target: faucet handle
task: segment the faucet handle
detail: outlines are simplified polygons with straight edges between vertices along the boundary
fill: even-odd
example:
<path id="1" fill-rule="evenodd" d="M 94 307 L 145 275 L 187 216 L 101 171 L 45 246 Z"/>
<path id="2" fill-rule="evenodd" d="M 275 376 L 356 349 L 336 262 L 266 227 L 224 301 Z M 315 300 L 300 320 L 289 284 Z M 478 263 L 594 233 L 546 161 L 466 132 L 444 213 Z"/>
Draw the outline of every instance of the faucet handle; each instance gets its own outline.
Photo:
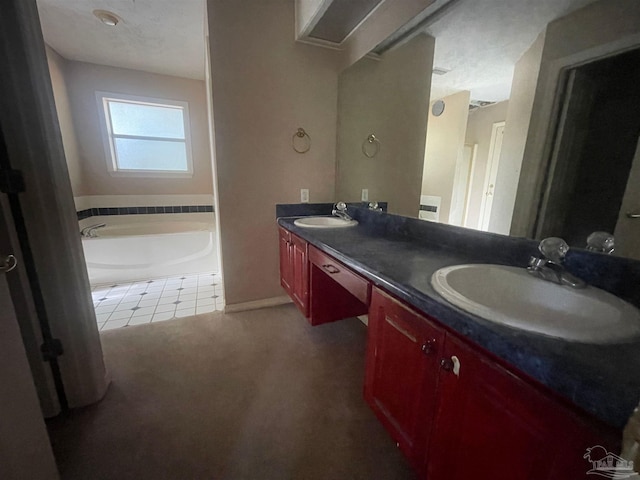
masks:
<path id="1" fill-rule="evenodd" d="M 607 232 L 601 231 L 595 231 L 588 236 L 587 241 L 587 245 L 586 249 L 590 251 L 603 252 L 601 253 L 611 254 L 615 251 L 615 240 L 613 235 Z"/>
<path id="2" fill-rule="evenodd" d="M 347 206 L 345 202 L 340 201 L 334 204 L 334 209 L 341 212 L 345 212 L 347 210 Z"/>
<path id="3" fill-rule="evenodd" d="M 538 247 L 539 251 L 549 260 L 557 264 L 561 264 L 566 255 L 569 250 L 569 246 L 562 238 L 556 237 L 548 237 L 541 241 Z"/>

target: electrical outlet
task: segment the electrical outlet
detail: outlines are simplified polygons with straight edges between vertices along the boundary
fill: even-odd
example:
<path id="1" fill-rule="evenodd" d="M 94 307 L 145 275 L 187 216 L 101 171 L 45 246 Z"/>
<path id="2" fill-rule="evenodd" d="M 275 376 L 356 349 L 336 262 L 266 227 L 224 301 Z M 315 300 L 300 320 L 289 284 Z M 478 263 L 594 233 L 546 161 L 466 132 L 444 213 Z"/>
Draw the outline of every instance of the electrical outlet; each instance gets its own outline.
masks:
<path id="1" fill-rule="evenodd" d="M 309 201 L 309 189 L 301 189 L 300 192 L 301 203 L 308 203 Z"/>
<path id="2" fill-rule="evenodd" d="M 361 200 L 363 201 L 367 201 L 369 200 L 368 189 L 362 189 Z"/>

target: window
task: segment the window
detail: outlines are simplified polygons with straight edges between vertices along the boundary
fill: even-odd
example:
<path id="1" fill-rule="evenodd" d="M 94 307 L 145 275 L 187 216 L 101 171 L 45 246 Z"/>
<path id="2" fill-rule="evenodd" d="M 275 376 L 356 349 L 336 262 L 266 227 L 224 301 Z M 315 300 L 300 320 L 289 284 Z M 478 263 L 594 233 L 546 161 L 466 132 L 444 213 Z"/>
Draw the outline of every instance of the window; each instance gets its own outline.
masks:
<path id="1" fill-rule="evenodd" d="M 151 176 L 192 176 L 193 171 L 192 166 L 187 103 L 175 101 L 97 92 L 97 97 L 102 110 L 105 150 L 109 171 L 114 175 Z"/>

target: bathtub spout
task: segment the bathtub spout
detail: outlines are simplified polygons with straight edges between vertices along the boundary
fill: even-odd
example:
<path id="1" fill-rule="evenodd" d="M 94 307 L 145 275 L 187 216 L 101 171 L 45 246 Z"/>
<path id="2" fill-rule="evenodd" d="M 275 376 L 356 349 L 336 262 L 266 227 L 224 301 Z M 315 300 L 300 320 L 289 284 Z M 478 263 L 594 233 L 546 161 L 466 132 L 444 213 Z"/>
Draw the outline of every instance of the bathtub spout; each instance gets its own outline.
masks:
<path id="1" fill-rule="evenodd" d="M 100 224 L 96 224 L 85 228 L 81 230 L 81 236 L 87 238 L 92 238 L 97 237 L 97 232 L 96 234 L 97 229 L 105 227 L 106 226 L 105 222 Z"/>

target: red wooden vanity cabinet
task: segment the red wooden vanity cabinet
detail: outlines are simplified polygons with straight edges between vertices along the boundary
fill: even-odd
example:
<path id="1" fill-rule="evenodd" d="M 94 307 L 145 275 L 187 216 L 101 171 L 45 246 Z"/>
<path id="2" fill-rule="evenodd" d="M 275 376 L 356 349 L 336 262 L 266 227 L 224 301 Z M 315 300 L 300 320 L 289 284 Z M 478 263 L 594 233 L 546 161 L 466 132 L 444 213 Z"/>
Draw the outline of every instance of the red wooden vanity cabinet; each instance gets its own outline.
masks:
<path id="1" fill-rule="evenodd" d="M 586 473 L 592 466 L 584 457 L 587 448 L 599 445 L 614 453 L 619 452 L 620 433 L 579 410 L 536 381 L 515 370 L 500 359 L 445 327 L 435 319 L 416 310 L 371 284 L 343 264 L 285 229 L 279 228 L 281 284 L 313 326 L 367 313 L 369 320 L 364 395 L 367 402 L 423 480 L 574 480 L 594 478 Z"/>
<path id="2" fill-rule="evenodd" d="M 364 393 L 365 399 L 417 471 L 422 470 L 436 404 L 436 394 L 445 332 L 430 321 L 379 290 L 374 288 L 369 314 L 367 353 Z"/>
<path id="3" fill-rule="evenodd" d="M 280 283 L 296 305 L 313 326 L 352 317 L 367 314 L 371 289 L 370 283 L 339 262 L 284 228 L 279 227 L 280 261 Z"/>
<path id="4" fill-rule="evenodd" d="M 306 317 L 309 313 L 309 286 L 308 243 L 285 229 L 279 227 L 280 263 L 280 277 L 282 286 L 292 299 L 294 303 Z"/>
<path id="5" fill-rule="evenodd" d="M 568 480 L 588 478 L 586 473 L 592 466 L 583 458 L 587 447 L 601 445 L 613 452 L 618 452 L 618 432 L 576 411 L 532 381 L 515 374 L 486 352 L 438 326 L 432 319 L 418 313 L 375 287 L 373 292 L 369 320 L 365 389 L 365 399 L 423 479 L 435 480 L 501 479 L 510 480 Z"/>

